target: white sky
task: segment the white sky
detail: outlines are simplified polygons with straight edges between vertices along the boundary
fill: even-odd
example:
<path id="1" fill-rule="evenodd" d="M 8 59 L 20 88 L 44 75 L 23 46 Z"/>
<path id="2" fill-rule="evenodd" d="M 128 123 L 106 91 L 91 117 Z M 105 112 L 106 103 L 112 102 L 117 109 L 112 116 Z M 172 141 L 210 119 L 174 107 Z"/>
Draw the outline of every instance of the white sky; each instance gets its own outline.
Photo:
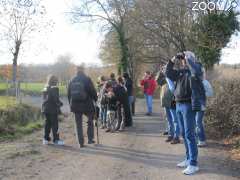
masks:
<path id="1" fill-rule="evenodd" d="M 70 54 L 73 56 L 73 61 L 79 64 L 83 62 L 88 63 L 100 64 L 101 62 L 98 57 L 98 51 L 100 44 L 102 36 L 96 31 L 92 28 L 87 27 L 82 24 L 74 25 L 71 24 L 69 19 L 66 16 L 66 12 L 69 12 L 71 9 L 71 0 L 44 0 L 44 4 L 47 10 L 48 15 L 55 23 L 51 33 L 49 32 L 39 35 L 36 34 L 34 38 L 28 43 L 24 43 L 25 51 L 19 56 L 19 63 L 33 64 L 36 63 L 53 63 L 59 55 Z M 0 62 L 0 64 L 7 63 L 11 63 L 12 58 L 11 55 L 3 55 L 0 50 L 0 55 L 2 55 Z"/>
<path id="2" fill-rule="evenodd" d="M 93 28 L 87 28 L 84 24 L 78 25 L 72 25 L 67 18 L 65 12 L 70 12 L 71 2 L 73 0 L 44 0 L 44 4 L 46 7 L 50 18 L 56 23 L 52 31 L 47 33 L 43 36 L 38 34 L 31 42 L 24 44 L 25 48 L 25 52 L 21 53 L 19 59 L 19 63 L 33 64 L 37 63 L 53 63 L 59 55 L 70 54 L 73 56 L 73 61 L 79 64 L 83 62 L 88 63 L 100 64 L 101 62 L 98 57 L 98 52 L 99 48 L 103 35 L 99 33 Z M 223 49 L 222 62 L 232 64 L 236 63 L 240 63 L 240 33 L 237 35 L 233 35 L 230 43 L 228 48 Z M 12 57 L 10 54 L 3 53 L 0 48 L 0 64 L 9 63 L 9 65 L 12 61 Z"/>

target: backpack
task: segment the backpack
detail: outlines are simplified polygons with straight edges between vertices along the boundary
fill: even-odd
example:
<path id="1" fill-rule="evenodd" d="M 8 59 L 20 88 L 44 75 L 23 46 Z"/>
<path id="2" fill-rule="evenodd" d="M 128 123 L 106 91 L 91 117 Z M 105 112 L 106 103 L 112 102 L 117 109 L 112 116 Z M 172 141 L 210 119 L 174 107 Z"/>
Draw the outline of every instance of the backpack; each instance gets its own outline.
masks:
<path id="1" fill-rule="evenodd" d="M 202 81 L 205 91 L 206 97 L 213 97 L 214 94 L 213 89 L 209 81 L 205 80 Z"/>
<path id="2" fill-rule="evenodd" d="M 88 93 L 86 92 L 85 85 L 83 82 L 79 81 L 73 81 L 71 84 L 70 90 L 71 96 L 72 101 L 77 102 L 82 102 L 87 100 L 88 98 Z"/>

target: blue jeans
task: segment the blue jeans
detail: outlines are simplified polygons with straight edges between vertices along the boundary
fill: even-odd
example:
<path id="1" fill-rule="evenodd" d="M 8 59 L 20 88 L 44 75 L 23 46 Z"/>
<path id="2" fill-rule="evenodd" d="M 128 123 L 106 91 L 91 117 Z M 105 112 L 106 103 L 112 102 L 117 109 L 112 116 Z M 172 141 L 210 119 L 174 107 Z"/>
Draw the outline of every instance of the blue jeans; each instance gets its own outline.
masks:
<path id="1" fill-rule="evenodd" d="M 195 134 L 196 122 L 195 118 L 196 116 L 196 112 L 193 111 L 191 103 L 177 103 L 177 111 L 176 109 L 177 114 L 180 124 L 182 132 L 183 140 L 184 138 L 184 143 L 186 151 L 186 160 L 190 162 L 188 163 L 193 166 L 197 166 L 198 151 L 196 139 Z"/>
<path id="2" fill-rule="evenodd" d="M 147 108 L 148 113 L 152 113 L 152 106 L 153 96 L 151 95 L 144 94 L 145 96 Z"/>
<path id="3" fill-rule="evenodd" d="M 176 109 L 172 108 L 170 110 L 172 116 L 174 127 L 174 136 L 175 138 L 179 138 L 180 134 L 180 124 L 176 113 Z"/>
<path id="4" fill-rule="evenodd" d="M 128 96 L 128 100 L 130 109 L 131 114 L 132 112 L 132 105 L 134 102 L 134 96 Z"/>
<path id="5" fill-rule="evenodd" d="M 204 115 L 204 111 L 199 111 L 197 112 L 196 113 L 196 127 L 197 125 L 196 130 L 196 134 L 199 141 L 206 141 L 206 139 L 203 120 Z"/>
<path id="6" fill-rule="evenodd" d="M 177 117 L 176 110 L 173 108 L 165 108 L 167 118 L 168 122 L 168 128 L 169 136 L 176 138 L 179 138 L 180 132 L 179 122 Z"/>
<path id="7" fill-rule="evenodd" d="M 100 115 L 101 123 L 105 125 L 106 125 L 107 117 L 107 108 L 105 107 L 101 107 L 100 110 Z"/>

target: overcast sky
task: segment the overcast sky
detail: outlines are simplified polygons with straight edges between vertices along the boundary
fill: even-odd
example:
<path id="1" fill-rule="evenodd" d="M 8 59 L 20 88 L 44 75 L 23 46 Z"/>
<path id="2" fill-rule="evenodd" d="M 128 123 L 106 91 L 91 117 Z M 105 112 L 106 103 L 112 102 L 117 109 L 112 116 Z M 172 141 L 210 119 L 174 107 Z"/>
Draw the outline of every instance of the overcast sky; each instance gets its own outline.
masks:
<path id="1" fill-rule="evenodd" d="M 70 54 L 73 56 L 73 61 L 79 64 L 83 62 L 87 63 L 91 63 L 100 64 L 101 62 L 98 57 L 98 52 L 101 40 L 103 39 L 103 35 L 99 33 L 93 28 L 89 28 L 83 25 L 72 25 L 69 21 L 67 17 L 65 12 L 69 12 L 70 10 L 72 0 L 44 0 L 44 3 L 47 9 L 48 14 L 51 19 L 56 23 L 51 32 L 47 33 L 43 35 L 36 35 L 29 44 L 25 44 L 25 52 L 20 55 L 19 59 L 19 63 L 33 64 L 34 63 L 53 63 L 59 55 Z M 228 47 L 223 50 L 222 62 L 232 64 L 236 63 L 240 63 L 240 33 L 236 34 L 238 35 L 233 35 Z M 0 50 L 0 64 L 7 63 L 11 63 L 12 57 Z"/>

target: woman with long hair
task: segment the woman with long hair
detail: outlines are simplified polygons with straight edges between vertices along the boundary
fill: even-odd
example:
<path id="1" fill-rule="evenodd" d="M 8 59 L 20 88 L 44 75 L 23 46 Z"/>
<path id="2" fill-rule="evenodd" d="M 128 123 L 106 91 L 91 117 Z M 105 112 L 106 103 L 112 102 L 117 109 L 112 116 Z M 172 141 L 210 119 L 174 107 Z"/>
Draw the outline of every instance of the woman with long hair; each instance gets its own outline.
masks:
<path id="1" fill-rule="evenodd" d="M 60 101 L 59 96 L 59 89 L 57 85 L 58 85 L 58 79 L 57 77 L 53 75 L 49 75 L 47 79 L 47 82 L 45 87 L 43 91 L 43 98 L 42 111 L 46 118 L 44 129 L 44 133 L 43 144 L 46 145 L 51 141 L 50 135 L 51 129 L 52 131 L 53 139 L 53 143 L 56 145 L 64 145 L 64 143 L 61 139 L 60 141 L 58 130 L 58 116 L 60 113 L 60 107 L 64 104 Z"/>

